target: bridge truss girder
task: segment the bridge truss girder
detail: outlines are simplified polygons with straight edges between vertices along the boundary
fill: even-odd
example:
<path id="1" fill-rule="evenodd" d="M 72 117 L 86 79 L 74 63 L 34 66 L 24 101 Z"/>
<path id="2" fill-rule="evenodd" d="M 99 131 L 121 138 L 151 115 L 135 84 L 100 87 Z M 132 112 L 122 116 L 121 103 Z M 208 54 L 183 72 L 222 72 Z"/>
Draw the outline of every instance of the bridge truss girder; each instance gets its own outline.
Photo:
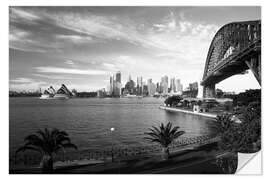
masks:
<path id="1" fill-rule="evenodd" d="M 260 85 L 261 83 L 261 62 L 260 58 L 261 50 L 261 27 L 260 21 L 247 21 L 245 22 L 241 22 L 231 23 L 224 26 L 217 32 L 212 41 L 209 49 L 206 61 L 203 79 L 201 83 L 204 87 L 204 97 L 214 97 L 215 94 L 213 88 L 215 88 L 215 84 L 233 75 L 241 73 L 250 68 Z"/>

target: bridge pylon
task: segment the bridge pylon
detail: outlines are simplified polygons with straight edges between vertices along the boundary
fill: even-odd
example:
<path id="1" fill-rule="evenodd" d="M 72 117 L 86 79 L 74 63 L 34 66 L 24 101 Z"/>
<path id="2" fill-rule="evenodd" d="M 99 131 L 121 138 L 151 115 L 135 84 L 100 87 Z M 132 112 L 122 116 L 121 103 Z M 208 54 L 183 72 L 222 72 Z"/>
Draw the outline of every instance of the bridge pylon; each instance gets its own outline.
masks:
<path id="1" fill-rule="evenodd" d="M 206 98 L 215 98 L 215 84 L 210 84 L 212 85 L 207 85 L 203 86 L 203 97 Z"/>

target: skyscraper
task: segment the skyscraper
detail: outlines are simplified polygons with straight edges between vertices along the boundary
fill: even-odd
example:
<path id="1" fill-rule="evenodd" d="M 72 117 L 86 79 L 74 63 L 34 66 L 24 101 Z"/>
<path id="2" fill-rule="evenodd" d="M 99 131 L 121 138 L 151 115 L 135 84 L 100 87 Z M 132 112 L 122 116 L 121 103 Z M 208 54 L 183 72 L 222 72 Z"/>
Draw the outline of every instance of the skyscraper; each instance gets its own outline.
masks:
<path id="1" fill-rule="evenodd" d="M 110 85 L 109 94 L 112 95 L 113 95 L 114 83 L 114 81 L 113 76 L 110 76 Z"/>
<path id="2" fill-rule="evenodd" d="M 172 93 L 176 92 L 176 89 L 175 78 L 171 78 L 170 84 L 170 88 Z"/>
<path id="3" fill-rule="evenodd" d="M 181 80 L 180 79 L 176 79 L 176 91 L 181 94 L 182 94 L 183 89 L 183 85 L 181 84 Z"/>
<path id="4" fill-rule="evenodd" d="M 110 95 L 113 96 L 117 96 L 117 97 L 121 95 L 121 73 L 119 70 L 115 75 L 114 77 L 114 75 L 110 77 Z"/>
<path id="5" fill-rule="evenodd" d="M 148 94 L 149 96 L 153 96 L 155 94 L 156 90 L 156 84 L 152 82 L 152 79 L 148 79 L 147 82 L 147 86 Z"/>
<path id="6" fill-rule="evenodd" d="M 121 94 L 121 73 L 122 72 L 118 71 L 115 76 L 116 77 L 115 80 L 115 90 L 114 95 L 116 96 L 120 96 Z"/>
<path id="7" fill-rule="evenodd" d="M 147 82 L 147 86 L 148 94 L 150 94 L 150 90 L 152 81 L 152 79 L 148 79 Z"/>
<path id="8" fill-rule="evenodd" d="M 137 78 L 137 93 L 138 95 L 142 95 L 143 89 L 143 83 L 142 76 L 138 77 Z"/>
<path id="9" fill-rule="evenodd" d="M 121 83 L 121 72 L 119 70 L 116 74 L 116 80 L 115 78 L 116 82 Z"/>
<path id="10" fill-rule="evenodd" d="M 165 76 L 161 78 L 161 89 L 163 94 L 168 94 L 168 76 L 165 75 Z"/>

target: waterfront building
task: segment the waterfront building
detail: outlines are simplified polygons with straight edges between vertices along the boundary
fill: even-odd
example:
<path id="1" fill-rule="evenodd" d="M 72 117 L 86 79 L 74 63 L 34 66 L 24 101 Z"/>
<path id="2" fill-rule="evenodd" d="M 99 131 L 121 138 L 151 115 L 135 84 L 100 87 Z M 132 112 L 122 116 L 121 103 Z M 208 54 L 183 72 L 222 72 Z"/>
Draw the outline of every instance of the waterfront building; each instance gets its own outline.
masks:
<path id="1" fill-rule="evenodd" d="M 189 86 L 191 91 L 194 90 L 198 90 L 198 82 L 193 82 L 195 83 L 190 83 Z"/>
<path id="2" fill-rule="evenodd" d="M 106 97 L 106 93 L 105 88 L 101 88 L 103 89 L 97 91 L 97 97 L 102 98 L 102 97 Z"/>
<path id="3" fill-rule="evenodd" d="M 58 99 L 67 99 L 71 97 L 72 95 L 72 94 L 67 87 L 63 84 L 62 84 L 61 88 L 57 90 L 57 91 L 53 98 Z"/>
<path id="4" fill-rule="evenodd" d="M 148 87 L 144 82 L 143 87 L 143 96 L 147 96 L 148 94 Z"/>
<path id="5" fill-rule="evenodd" d="M 196 98 L 198 94 L 198 82 L 193 82 L 195 83 L 190 83 L 188 87 L 187 87 L 183 93 L 183 96 L 186 97 Z"/>
<path id="6" fill-rule="evenodd" d="M 131 77 L 130 75 L 128 81 L 125 85 L 125 91 L 124 92 L 128 94 L 135 94 L 136 91 L 135 87 L 135 83 L 131 78 Z"/>
<path id="7" fill-rule="evenodd" d="M 110 77 L 110 86 L 109 95 L 113 96 L 118 97 L 121 95 L 121 73 L 119 70 L 116 74 Z"/>

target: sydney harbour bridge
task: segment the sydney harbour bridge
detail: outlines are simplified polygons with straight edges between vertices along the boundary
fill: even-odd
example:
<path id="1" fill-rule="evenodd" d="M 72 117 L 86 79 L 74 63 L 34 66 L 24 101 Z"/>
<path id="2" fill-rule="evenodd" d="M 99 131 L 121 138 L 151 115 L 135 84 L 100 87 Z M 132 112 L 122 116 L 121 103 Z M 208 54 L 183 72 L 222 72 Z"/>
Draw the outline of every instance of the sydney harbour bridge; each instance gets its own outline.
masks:
<path id="1" fill-rule="evenodd" d="M 203 77 L 201 83 L 203 87 L 203 97 L 215 97 L 215 85 L 225 79 L 231 76 L 242 73 L 249 69 L 251 70 L 259 84 L 261 85 L 261 21 L 260 20 L 256 21 L 235 22 L 227 24 L 220 28 L 214 37 L 212 41 L 207 55 Z"/>

